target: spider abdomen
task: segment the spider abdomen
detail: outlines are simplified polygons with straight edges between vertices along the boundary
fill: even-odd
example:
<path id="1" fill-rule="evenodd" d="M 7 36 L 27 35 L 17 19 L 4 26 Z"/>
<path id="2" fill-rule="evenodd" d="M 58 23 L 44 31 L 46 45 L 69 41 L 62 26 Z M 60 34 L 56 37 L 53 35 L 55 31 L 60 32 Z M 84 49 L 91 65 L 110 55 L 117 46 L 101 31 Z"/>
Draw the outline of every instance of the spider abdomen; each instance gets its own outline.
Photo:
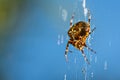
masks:
<path id="1" fill-rule="evenodd" d="M 82 21 L 79 22 L 75 24 L 69 29 L 68 34 L 71 39 L 76 40 L 80 39 L 80 37 L 83 38 L 81 37 L 86 37 L 90 34 L 88 34 L 90 30 L 90 26 L 89 23 Z"/>

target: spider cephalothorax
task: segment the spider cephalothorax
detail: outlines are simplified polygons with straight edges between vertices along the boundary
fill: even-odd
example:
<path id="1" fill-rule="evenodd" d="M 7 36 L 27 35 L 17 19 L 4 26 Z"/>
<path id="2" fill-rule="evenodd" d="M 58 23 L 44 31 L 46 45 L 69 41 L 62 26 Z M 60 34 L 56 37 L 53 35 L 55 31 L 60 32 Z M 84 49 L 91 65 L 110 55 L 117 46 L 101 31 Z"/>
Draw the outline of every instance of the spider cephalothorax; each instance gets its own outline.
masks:
<path id="1" fill-rule="evenodd" d="M 68 31 L 68 35 L 70 38 L 67 44 L 65 54 L 66 60 L 67 58 L 69 44 L 71 44 L 76 48 L 81 51 L 83 56 L 85 60 L 85 62 L 86 60 L 89 65 L 89 63 L 88 59 L 87 59 L 85 54 L 84 53 L 84 49 L 83 51 L 84 47 L 85 47 L 89 49 L 91 51 L 95 53 L 97 52 L 94 51 L 86 45 L 86 40 L 91 33 L 92 32 L 93 32 L 95 28 L 91 31 L 90 30 L 90 22 L 91 16 L 90 18 L 90 13 L 88 13 L 88 22 L 82 21 L 78 22 L 73 25 L 72 24 L 72 20 L 73 22 L 74 14 L 72 17 L 70 21 L 70 29 Z"/>

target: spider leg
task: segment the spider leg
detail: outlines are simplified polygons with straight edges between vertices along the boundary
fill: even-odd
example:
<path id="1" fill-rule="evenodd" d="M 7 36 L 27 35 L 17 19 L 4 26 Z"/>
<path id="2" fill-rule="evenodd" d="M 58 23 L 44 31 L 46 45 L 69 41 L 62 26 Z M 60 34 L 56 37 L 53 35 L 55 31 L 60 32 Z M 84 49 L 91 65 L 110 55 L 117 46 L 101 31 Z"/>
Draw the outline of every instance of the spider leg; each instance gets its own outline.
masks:
<path id="1" fill-rule="evenodd" d="M 95 53 L 97 52 L 95 51 L 86 45 L 85 46 L 86 48 L 92 52 Z"/>
<path id="2" fill-rule="evenodd" d="M 73 51 L 69 51 L 69 43 L 70 45 L 72 41 L 70 40 L 69 40 L 66 46 L 65 55 L 66 61 L 68 61 L 67 54 L 68 56 L 68 51 L 71 52 Z"/>
<path id="3" fill-rule="evenodd" d="M 74 12 L 70 20 L 70 27 L 72 27 L 73 23 L 74 16 Z"/>
<path id="4" fill-rule="evenodd" d="M 95 26 L 91 31 L 90 33 L 89 31 L 89 34 L 93 33 L 93 32 L 96 28 Z"/>
<path id="5" fill-rule="evenodd" d="M 90 64 L 90 63 L 87 58 L 83 50 L 81 50 L 82 54 L 82 56 L 83 56 L 85 61 L 89 64 Z"/>
<path id="6" fill-rule="evenodd" d="M 90 10 L 88 10 L 88 23 L 90 24 L 91 17 Z"/>

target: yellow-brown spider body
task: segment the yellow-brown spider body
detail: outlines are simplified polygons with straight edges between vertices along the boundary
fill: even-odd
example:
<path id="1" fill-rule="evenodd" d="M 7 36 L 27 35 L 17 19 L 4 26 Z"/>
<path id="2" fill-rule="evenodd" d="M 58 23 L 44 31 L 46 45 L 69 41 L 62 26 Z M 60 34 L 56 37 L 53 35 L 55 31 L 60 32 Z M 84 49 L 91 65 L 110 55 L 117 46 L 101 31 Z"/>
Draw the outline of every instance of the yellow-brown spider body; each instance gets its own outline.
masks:
<path id="1" fill-rule="evenodd" d="M 86 22 L 82 21 L 79 22 L 75 24 L 68 30 L 68 34 L 70 38 L 70 40 L 73 42 L 71 44 L 76 48 L 80 50 L 82 50 L 84 48 L 86 41 L 87 37 L 89 36 L 90 30 L 90 24 Z"/>
<path id="2" fill-rule="evenodd" d="M 88 37 L 95 29 L 95 28 L 92 30 L 90 30 L 90 20 L 91 18 L 89 10 L 88 12 L 88 22 L 82 21 L 76 23 L 72 25 L 73 21 L 74 15 L 72 17 L 70 21 L 70 29 L 68 31 L 68 35 L 70 38 L 67 43 L 66 49 L 65 52 L 66 61 L 67 59 L 68 61 L 67 56 L 69 50 L 68 47 L 69 49 L 69 44 L 71 44 L 76 48 L 81 51 L 84 58 L 87 63 L 89 64 L 89 62 L 84 52 L 84 47 L 85 47 L 89 50 L 95 53 L 96 53 L 93 49 L 89 48 L 86 44 L 86 41 Z"/>

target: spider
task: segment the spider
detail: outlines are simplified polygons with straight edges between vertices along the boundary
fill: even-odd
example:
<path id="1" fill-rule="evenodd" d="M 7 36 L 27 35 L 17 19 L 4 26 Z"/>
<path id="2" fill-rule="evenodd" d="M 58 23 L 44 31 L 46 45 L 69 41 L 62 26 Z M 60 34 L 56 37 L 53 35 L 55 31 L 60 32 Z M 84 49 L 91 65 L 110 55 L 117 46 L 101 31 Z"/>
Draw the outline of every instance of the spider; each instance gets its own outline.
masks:
<path id="1" fill-rule="evenodd" d="M 93 28 L 90 32 L 90 23 L 91 17 L 89 9 L 88 12 L 88 21 L 87 22 L 83 21 L 80 21 L 74 24 L 73 23 L 74 14 L 73 14 L 71 19 L 70 22 L 70 29 L 68 31 L 68 35 L 70 38 L 67 43 L 66 47 L 65 54 L 66 61 L 68 61 L 67 54 L 68 56 L 68 51 L 73 52 L 68 49 L 69 48 L 69 44 L 73 45 L 73 46 L 82 52 L 82 56 L 83 56 L 85 61 L 89 64 L 90 64 L 90 63 L 87 58 L 84 52 L 84 47 L 85 47 L 89 50 L 94 53 L 97 53 L 95 51 L 86 45 L 86 41 L 88 37 L 96 28 Z"/>

